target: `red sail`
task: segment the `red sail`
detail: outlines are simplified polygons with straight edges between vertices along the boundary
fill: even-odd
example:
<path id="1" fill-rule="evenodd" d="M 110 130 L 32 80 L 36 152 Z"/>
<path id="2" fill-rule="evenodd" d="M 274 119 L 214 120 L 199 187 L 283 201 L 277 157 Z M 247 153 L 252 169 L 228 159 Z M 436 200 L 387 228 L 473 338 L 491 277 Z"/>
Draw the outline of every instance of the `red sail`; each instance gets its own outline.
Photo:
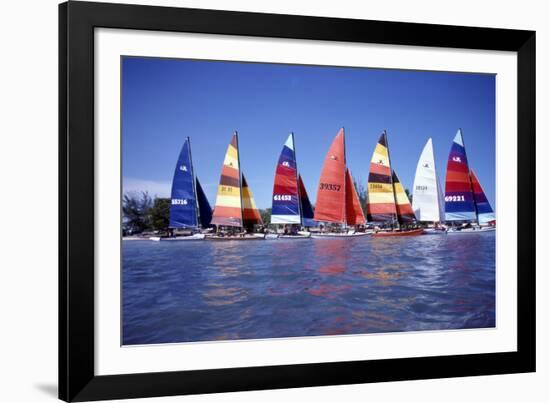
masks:
<path id="1" fill-rule="evenodd" d="M 346 221 L 348 225 L 362 225 L 366 223 L 365 217 L 363 211 L 361 207 L 360 201 L 353 182 L 352 178 L 348 169 L 346 169 L 346 180 L 345 184 L 346 188 Z"/>
<path id="2" fill-rule="evenodd" d="M 345 205 L 345 158 L 344 131 L 342 127 L 336 136 L 325 158 L 318 189 L 314 215 L 314 220 L 324 222 L 345 223 L 346 212 Z"/>

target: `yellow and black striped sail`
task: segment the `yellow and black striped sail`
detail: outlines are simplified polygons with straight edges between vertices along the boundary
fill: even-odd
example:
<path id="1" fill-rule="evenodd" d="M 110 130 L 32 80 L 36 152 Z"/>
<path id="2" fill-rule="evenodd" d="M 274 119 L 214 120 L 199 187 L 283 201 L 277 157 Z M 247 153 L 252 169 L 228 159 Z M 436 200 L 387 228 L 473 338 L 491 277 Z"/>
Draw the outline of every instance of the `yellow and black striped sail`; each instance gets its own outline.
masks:
<path id="1" fill-rule="evenodd" d="M 378 222 L 395 221 L 397 213 L 394 192 L 392 182 L 392 174 L 387 143 L 387 136 L 385 131 L 380 137 L 376 145 L 371 161 L 368 180 L 368 187 L 367 220 L 371 222 Z"/>
<path id="2" fill-rule="evenodd" d="M 248 185 L 246 180 L 244 174 L 242 174 L 242 197 L 243 213 L 244 227 L 251 227 L 254 225 L 262 225 L 263 223 L 260 213 L 256 206 L 251 189 Z"/>
<path id="3" fill-rule="evenodd" d="M 400 224 L 412 223 L 416 221 L 416 218 L 409 199 L 403 187 L 403 186 L 399 180 L 395 171 L 393 171 L 393 184 L 395 191 L 395 198 L 397 213 L 397 217 Z"/>
<path id="4" fill-rule="evenodd" d="M 243 223 L 241 185 L 241 176 L 239 163 L 238 144 L 238 140 L 237 133 L 235 133 L 227 149 L 217 192 L 217 196 L 212 218 L 211 224 L 226 226 L 242 227 Z"/>

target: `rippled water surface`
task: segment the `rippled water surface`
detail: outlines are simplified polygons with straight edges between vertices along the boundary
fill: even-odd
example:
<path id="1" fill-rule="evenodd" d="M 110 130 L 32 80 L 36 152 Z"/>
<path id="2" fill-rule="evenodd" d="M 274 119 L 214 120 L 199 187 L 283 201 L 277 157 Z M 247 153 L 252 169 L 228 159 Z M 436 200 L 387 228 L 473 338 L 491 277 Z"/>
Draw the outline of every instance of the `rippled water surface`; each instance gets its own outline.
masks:
<path id="1" fill-rule="evenodd" d="M 137 344 L 344 334 L 495 327 L 495 237 L 493 233 L 439 235 L 382 239 L 369 236 L 349 239 L 315 239 L 216 242 L 208 241 L 168 242 L 123 241 L 123 344 Z"/>

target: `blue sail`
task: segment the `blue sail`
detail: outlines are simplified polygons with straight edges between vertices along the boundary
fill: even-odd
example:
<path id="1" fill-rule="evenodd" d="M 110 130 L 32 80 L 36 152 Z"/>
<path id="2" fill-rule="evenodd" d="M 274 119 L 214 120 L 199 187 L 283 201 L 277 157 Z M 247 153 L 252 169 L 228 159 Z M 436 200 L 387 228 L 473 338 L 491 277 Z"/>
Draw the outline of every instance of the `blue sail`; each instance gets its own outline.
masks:
<path id="1" fill-rule="evenodd" d="M 313 219 L 314 215 L 314 212 L 311 204 L 304 184 L 301 175 L 298 175 L 299 189 L 301 206 L 302 220 L 302 225 L 305 227 L 314 227 L 319 224 Z"/>
<path id="2" fill-rule="evenodd" d="M 170 217 L 169 228 L 196 228 L 198 224 L 197 219 L 197 205 L 195 188 L 194 183 L 194 176 L 191 158 L 190 140 L 187 138 L 183 146 L 178 159 L 174 173 L 171 194 Z"/>
<path id="3" fill-rule="evenodd" d="M 470 172 L 461 130 L 459 129 L 455 137 L 448 157 L 445 190 L 445 221 L 461 221 L 476 220 L 476 209 L 470 176 Z"/>
<path id="4" fill-rule="evenodd" d="M 198 203 L 200 224 L 202 228 L 208 227 L 212 218 L 212 210 L 207 198 L 197 177 L 196 179 L 196 191 Z"/>
<path id="5" fill-rule="evenodd" d="M 283 147 L 277 164 L 273 189 L 271 224 L 301 224 L 300 205 L 297 177 L 296 157 L 295 156 L 293 134 L 290 134 Z"/>

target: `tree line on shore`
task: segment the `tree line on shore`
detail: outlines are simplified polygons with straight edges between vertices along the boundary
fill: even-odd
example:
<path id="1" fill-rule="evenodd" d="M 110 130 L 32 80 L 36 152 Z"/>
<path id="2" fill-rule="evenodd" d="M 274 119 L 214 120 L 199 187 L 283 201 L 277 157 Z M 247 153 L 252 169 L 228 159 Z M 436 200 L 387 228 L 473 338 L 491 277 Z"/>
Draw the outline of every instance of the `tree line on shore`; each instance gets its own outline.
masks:
<path id="1" fill-rule="evenodd" d="M 151 197 L 147 191 L 140 192 L 128 192 L 123 195 L 122 205 L 123 219 L 123 231 L 130 234 L 135 233 L 140 233 L 148 231 L 167 231 L 169 226 L 170 198 Z M 354 183 L 365 217 L 367 212 L 367 194 L 366 190 L 360 182 L 354 181 Z M 271 218 L 271 208 L 259 209 L 260 214 L 265 225 L 269 225 Z M 412 198 L 408 189 L 404 190 L 412 203 Z"/>

